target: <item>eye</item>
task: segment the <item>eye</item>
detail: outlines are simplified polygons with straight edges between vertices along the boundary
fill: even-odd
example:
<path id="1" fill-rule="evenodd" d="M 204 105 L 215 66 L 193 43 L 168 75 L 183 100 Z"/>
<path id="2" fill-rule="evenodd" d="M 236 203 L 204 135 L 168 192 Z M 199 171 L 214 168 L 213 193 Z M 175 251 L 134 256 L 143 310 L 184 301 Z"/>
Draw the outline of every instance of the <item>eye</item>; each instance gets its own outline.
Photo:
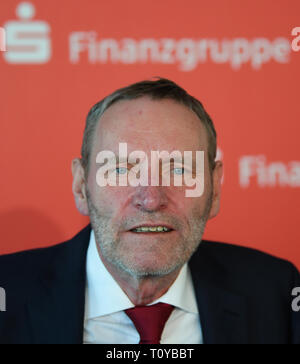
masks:
<path id="1" fill-rule="evenodd" d="M 176 168 L 172 169 L 177 172 L 174 173 L 181 175 L 184 173 L 184 168 Z"/>
<path id="2" fill-rule="evenodd" d="M 125 167 L 118 167 L 116 168 L 117 174 L 126 174 L 128 169 Z"/>

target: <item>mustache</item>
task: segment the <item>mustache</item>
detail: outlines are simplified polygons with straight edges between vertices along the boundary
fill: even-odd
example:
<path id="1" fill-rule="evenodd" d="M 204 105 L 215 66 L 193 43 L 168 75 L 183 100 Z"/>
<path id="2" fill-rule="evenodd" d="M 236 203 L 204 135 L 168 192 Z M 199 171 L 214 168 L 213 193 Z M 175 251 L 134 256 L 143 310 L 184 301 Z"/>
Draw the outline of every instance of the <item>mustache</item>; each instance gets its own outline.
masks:
<path id="1" fill-rule="evenodd" d="M 171 226 L 176 230 L 183 230 L 184 226 L 183 222 L 176 217 L 168 215 L 169 216 L 163 216 L 162 214 L 158 214 L 154 217 L 152 213 L 146 213 L 139 211 L 136 215 L 127 217 L 121 220 L 120 224 L 114 224 L 112 229 L 121 231 L 123 230 L 128 231 L 132 226 L 136 226 L 141 225 L 146 222 L 150 224 L 157 225 L 159 221 L 164 223 Z M 106 215 L 101 213 L 101 208 L 96 207 L 94 203 L 90 192 L 87 185 L 86 194 L 88 204 L 88 208 L 91 214 L 96 214 L 97 218 L 102 220 L 106 219 L 108 223 L 109 217 Z M 192 225 L 201 223 L 203 220 L 207 220 L 209 212 L 212 206 L 213 196 L 213 191 L 211 191 L 206 203 L 205 210 L 202 216 L 196 216 L 198 217 L 188 221 L 188 224 L 192 226 Z"/>

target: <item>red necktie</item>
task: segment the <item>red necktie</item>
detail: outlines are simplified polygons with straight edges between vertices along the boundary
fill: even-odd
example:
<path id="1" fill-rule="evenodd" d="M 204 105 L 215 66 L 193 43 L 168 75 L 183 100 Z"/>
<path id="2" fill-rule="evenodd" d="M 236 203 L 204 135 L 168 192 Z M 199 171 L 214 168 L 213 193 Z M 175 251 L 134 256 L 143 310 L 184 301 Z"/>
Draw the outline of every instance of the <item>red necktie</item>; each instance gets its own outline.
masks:
<path id="1" fill-rule="evenodd" d="M 139 344 L 159 344 L 164 327 L 174 308 L 175 307 L 168 304 L 162 303 L 158 303 L 150 306 L 137 306 L 131 309 L 125 310 L 125 312 L 133 322 L 140 336 L 140 340 Z"/>

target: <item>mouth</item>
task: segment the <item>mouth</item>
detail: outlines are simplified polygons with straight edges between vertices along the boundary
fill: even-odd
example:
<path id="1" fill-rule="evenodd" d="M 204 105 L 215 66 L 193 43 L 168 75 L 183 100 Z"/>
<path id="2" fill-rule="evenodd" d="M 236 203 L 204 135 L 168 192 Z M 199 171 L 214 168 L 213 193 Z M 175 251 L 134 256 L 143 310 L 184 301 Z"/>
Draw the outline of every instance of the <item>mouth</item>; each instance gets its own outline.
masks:
<path id="1" fill-rule="evenodd" d="M 161 235 L 170 234 L 175 231 L 173 230 L 166 232 L 138 232 L 130 230 L 129 233 L 132 233 L 138 235 L 153 235 L 151 236 L 157 235 Z"/>
<path id="2" fill-rule="evenodd" d="M 175 231 L 174 229 L 164 226 L 151 227 L 149 226 L 144 226 L 140 227 L 134 228 L 128 231 L 135 234 L 150 235 L 160 234 L 159 235 L 165 234 L 169 234 Z"/>

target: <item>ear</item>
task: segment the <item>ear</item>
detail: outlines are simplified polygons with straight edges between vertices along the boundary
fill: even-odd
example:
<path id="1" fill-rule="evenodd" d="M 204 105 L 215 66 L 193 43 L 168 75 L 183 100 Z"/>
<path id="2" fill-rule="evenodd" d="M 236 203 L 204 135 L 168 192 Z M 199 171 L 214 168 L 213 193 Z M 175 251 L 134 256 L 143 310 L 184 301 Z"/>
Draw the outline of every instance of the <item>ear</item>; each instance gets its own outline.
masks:
<path id="1" fill-rule="evenodd" d="M 212 205 L 208 219 L 211 219 L 215 217 L 219 213 L 220 207 L 221 187 L 221 182 L 223 174 L 223 162 L 221 161 L 216 161 L 216 163 L 215 167 L 213 171 L 213 176 L 212 180 L 213 186 L 213 198 Z"/>
<path id="2" fill-rule="evenodd" d="M 79 158 L 77 158 L 72 161 L 72 171 L 73 179 L 72 190 L 76 206 L 78 210 L 81 214 L 85 216 L 89 216 L 88 203 L 87 204 L 86 189 L 84 171 L 81 162 Z"/>

